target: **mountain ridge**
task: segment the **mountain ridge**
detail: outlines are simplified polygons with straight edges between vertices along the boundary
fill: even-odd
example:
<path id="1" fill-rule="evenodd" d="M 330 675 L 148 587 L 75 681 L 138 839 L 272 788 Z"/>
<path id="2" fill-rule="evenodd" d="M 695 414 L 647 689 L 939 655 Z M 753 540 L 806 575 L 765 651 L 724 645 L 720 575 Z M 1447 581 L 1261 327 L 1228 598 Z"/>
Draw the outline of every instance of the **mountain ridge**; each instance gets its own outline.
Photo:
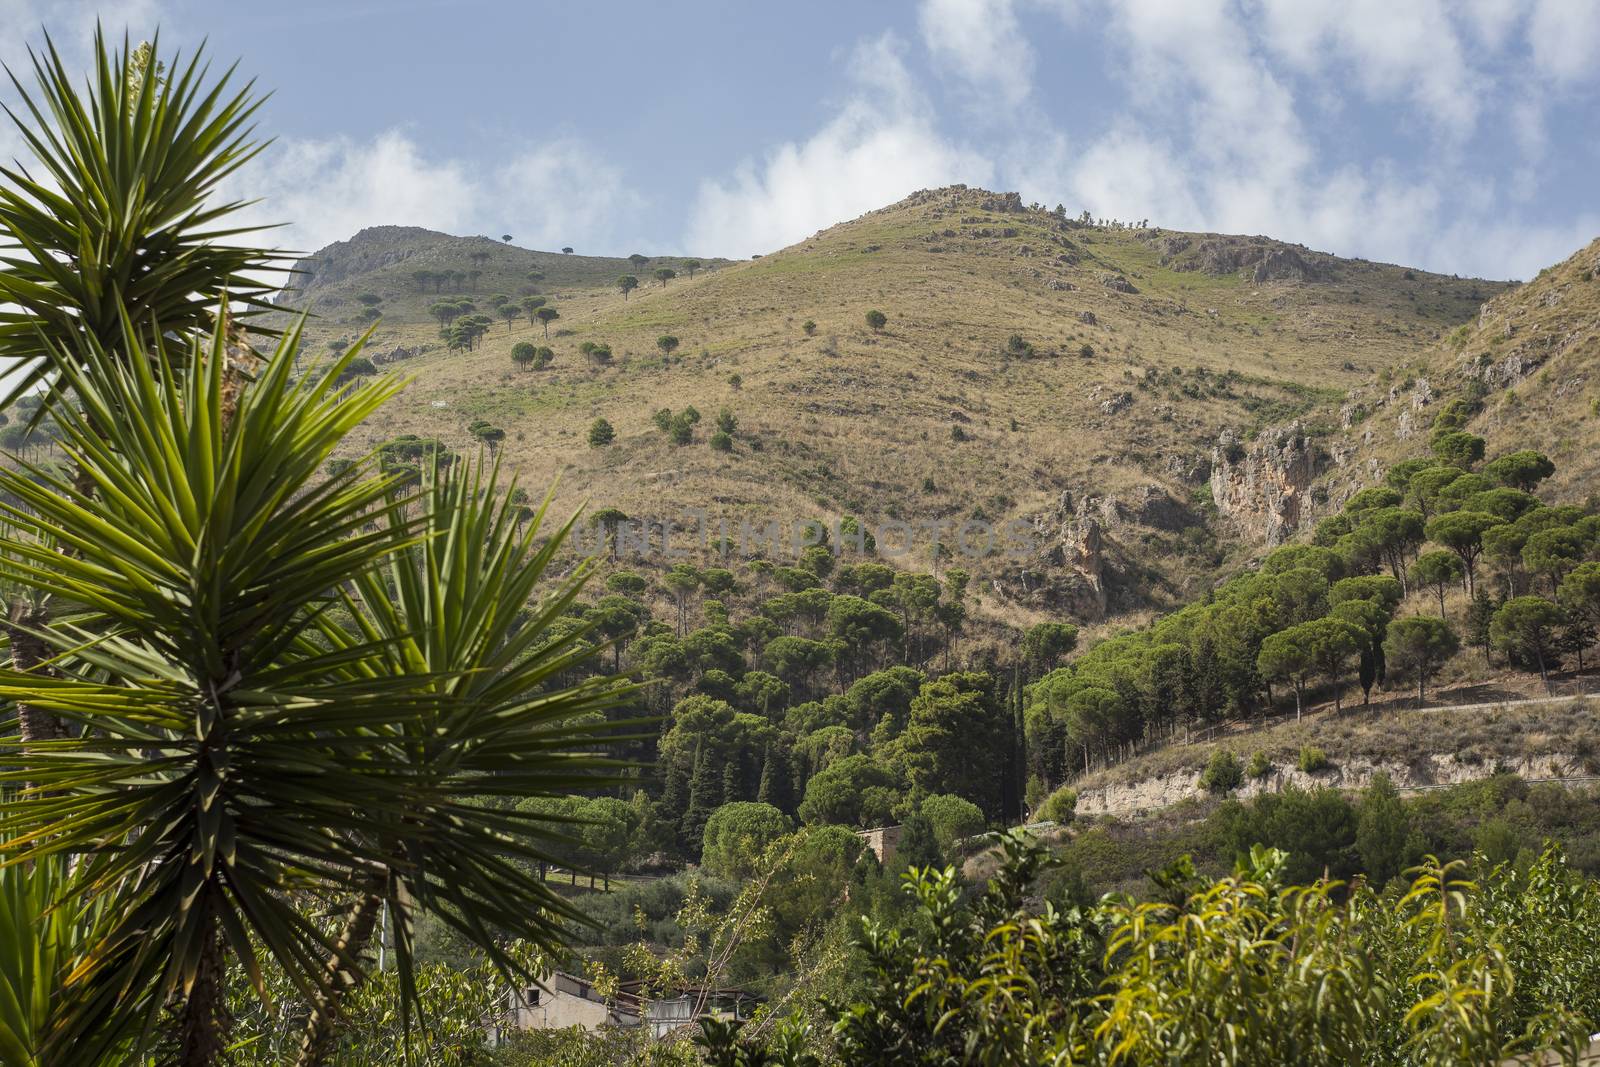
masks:
<path id="1" fill-rule="evenodd" d="M 458 451 L 474 447 L 467 425 L 481 419 L 507 431 L 501 452 L 535 486 L 560 481 L 559 499 L 646 516 L 702 505 L 736 520 L 762 513 L 877 522 L 898 517 L 1026 523 L 1047 543 L 1036 559 L 973 561 L 987 605 L 1000 617 L 1124 618 L 1198 594 L 1260 549 L 1247 517 L 1218 514 L 1210 491 L 1224 434 L 1250 445 L 1267 428 L 1300 420 L 1320 439 L 1336 432 L 1340 404 L 1382 368 L 1404 363 L 1465 322 L 1508 285 L 1338 257 L 1269 238 L 1099 225 L 1023 204 L 1019 196 L 955 186 L 917 192 L 767 255 L 657 284 L 642 270 L 642 288 L 627 299 L 610 287 L 626 259 L 576 272 L 578 257 L 511 249 L 482 237 L 433 247 L 574 263 L 574 273 L 536 286 L 561 311 L 548 342 L 556 356 L 548 371 L 518 372 L 508 354 L 521 339 L 546 343 L 538 326 L 494 325 L 473 353 L 447 353 L 424 309 L 437 295 L 418 292 L 397 261 L 367 275 L 386 284 L 375 353 L 404 352 L 412 383 L 396 404 L 390 429 L 439 438 Z M 708 419 L 680 448 L 652 423 L 653 412 L 691 406 Z M 328 304 L 321 293 L 313 340 L 356 334 L 352 303 Z M 708 449 L 709 415 L 726 405 L 739 423 L 730 453 Z M 592 450 L 583 439 L 595 417 L 615 426 L 616 443 Z M 596 364 L 575 350 L 584 342 L 607 345 L 613 358 Z M 905 565 L 936 568 L 933 544 Z M 888 316 L 881 331 L 865 324 L 868 309 Z M 680 344 L 665 354 L 654 343 L 669 334 Z"/>

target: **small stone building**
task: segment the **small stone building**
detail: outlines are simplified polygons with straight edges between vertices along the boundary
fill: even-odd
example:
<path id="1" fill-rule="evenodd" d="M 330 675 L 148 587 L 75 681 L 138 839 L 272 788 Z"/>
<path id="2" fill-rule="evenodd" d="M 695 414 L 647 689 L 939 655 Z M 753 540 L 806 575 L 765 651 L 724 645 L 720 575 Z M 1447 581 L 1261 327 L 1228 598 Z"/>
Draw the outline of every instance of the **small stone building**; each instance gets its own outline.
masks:
<path id="1" fill-rule="evenodd" d="M 876 856 L 880 864 L 887 864 L 895 855 L 903 828 L 897 825 L 860 831 L 855 833 Z"/>

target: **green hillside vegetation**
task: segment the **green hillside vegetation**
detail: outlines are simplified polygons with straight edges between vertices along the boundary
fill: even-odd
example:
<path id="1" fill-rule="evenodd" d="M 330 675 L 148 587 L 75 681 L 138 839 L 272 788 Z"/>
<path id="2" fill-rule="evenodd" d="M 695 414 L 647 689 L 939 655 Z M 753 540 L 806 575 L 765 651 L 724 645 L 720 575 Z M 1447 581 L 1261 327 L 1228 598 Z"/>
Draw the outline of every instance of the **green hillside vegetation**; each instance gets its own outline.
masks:
<path id="1" fill-rule="evenodd" d="M 1028 690 L 1026 710 L 1032 794 L 1050 789 L 1093 766 L 1114 763 L 1196 727 L 1269 715 L 1287 699 L 1298 719 L 1312 695 L 1331 702 L 1336 716 L 1345 700 L 1370 704 L 1373 690 L 1411 686 L 1424 703 L 1430 680 L 1500 661 L 1551 692 L 1553 674 L 1569 665 L 1580 670 L 1600 622 L 1600 518 L 1581 505 L 1549 504 L 1531 492 L 1557 471 L 1552 461 L 1528 449 L 1481 462 L 1485 442 L 1444 424 L 1434 436 L 1441 459 L 1411 461 L 1391 469 L 1385 483 L 1352 496 L 1340 514 L 1321 520 L 1308 542 L 1284 546 L 1266 555 L 1257 571 L 1225 582 L 1207 601 L 1186 607 L 1145 628 L 1104 640 Z"/>
<path id="2" fill-rule="evenodd" d="M 254 301 L 266 250 L 219 243 L 233 205 L 201 205 L 251 154 L 252 91 L 211 81 L 199 55 L 169 70 L 148 44 L 118 54 L 97 35 L 94 77 L 77 79 L 50 49 L 21 116 L 51 187 L 0 174 L 0 357 L 28 368 L 4 403 L 14 452 L 0 468 L 0 576 L 13 602 L 0 636 L 0 1060 L 30 1065 L 626 1062 L 780 1064 L 1476 1064 L 1577 1049 L 1600 1025 L 1600 795 L 1531 778 L 1594 768 L 1596 733 L 1587 702 L 1482 711 L 1406 708 L 1490 682 L 1545 692 L 1583 684 L 1600 625 L 1600 516 L 1559 453 L 1490 446 L 1461 402 L 1431 411 L 1427 447 L 1264 556 L 1213 518 L 1201 487 L 1210 442 L 1294 418 L 1324 447 L 1335 394 L 1428 341 L 1494 286 L 1331 257 L 1275 242 L 1098 222 L 962 186 L 925 192 L 749 264 L 531 253 L 501 241 L 380 228 L 316 255 L 299 291 L 313 319 Z M 766 999 L 751 1026 L 706 1015 L 667 1039 L 573 1029 L 490 1042 L 511 1001 L 558 969 L 583 975 L 604 1000 L 709 999 L 735 983 Z M 690 505 L 809 524 L 801 545 L 631 554 L 644 523 Z M 900 558 L 871 532 L 882 519 L 1023 520 L 1045 541 L 1022 563 L 933 541 Z M 1324 787 L 1361 762 L 1435 767 L 1445 758 L 1484 779 L 1410 797 L 1376 774 L 1355 794 Z M 1186 780 L 1158 821 L 1094 818 L 1092 796 L 1165 770 Z"/>
<path id="3" fill-rule="evenodd" d="M 1522 285 L 1490 299 L 1474 317 L 1448 333 L 1441 343 L 1383 370 L 1375 380 L 1354 390 L 1346 402 L 1353 422 L 1344 444 L 1351 458 L 1327 476 L 1328 493 L 1335 501 L 1357 488 L 1370 460 L 1376 460 L 1382 469 L 1427 452 L 1431 429 L 1441 417 L 1454 426 L 1484 437 L 1492 454 L 1530 448 L 1551 457 L 1559 470 L 1550 487 L 1564 499 L 1579 501 L 1593 494 L 1600 470 L 1594 445 L 1600 421 L 1600 387 L 1593 370 L 1600 353 L 1600 243 L 1599 239 Z"/>

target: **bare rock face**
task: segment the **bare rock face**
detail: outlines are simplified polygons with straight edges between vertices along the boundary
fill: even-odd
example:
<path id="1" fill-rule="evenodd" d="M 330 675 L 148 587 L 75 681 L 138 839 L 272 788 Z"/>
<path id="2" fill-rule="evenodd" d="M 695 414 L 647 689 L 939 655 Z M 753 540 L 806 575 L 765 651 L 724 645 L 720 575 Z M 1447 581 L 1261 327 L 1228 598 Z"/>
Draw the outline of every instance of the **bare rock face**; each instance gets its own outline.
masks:
<path id="1" fill-rule="evenodd" d="M 1177 271 L 1197 271 L 1213 275 L 1240 274 L 1256 284 L 1272 281 L 1308 282 L 1330 280 L 1333 276 L 1333 266 L 1329 258 L 1298 245 L 1289 245 L 1258 237 L 1234 236 L 1210 236 L 1193 243 L 1189 238 L 1172 235 L 1160 239 L 1155 243 L 1164 264 Z"/>
<path id="2" fill-rule="evenodd" d="M 1072 493 L 1064 492 L 1057 507 L 1033 518 L 1034 534 L 1043 547 L 1038 556 L 1012 561 L 993 582 L 994 592 L 1007 599 L 1088 622 L 1104 620 L 1107 608 L 1105 541 L 1100 513 L 1104 510 L 1100 499 L 1088 496 L 1075 504 Z"/>
<path id="3" fill-rule="evenodd" d="M 1286 426 L 1265 431 L 1248 448 L 1228 431 L 1221 436 L 1214 453 L 1210 487 L 1219 512 L 1268 546 L 1281 544 L 1300 526 L 1308 490 L 1317 472 L 1317 456 L 1299 421 Z"/>
<path id="4" fill-rule="evenodd" d="M 982 210 L 1006 213 L 1019 213 L 1026 211 L 1019 192 L 1004 192 L 987 197 L 979 204 Z"/>
<path id="5" fill-rule="evenodd" d="M 1484 382 L 1494 388 L 1508 388 L 1521 382 L 1533 374 L 1545 362 L 1541 355 L 1535 355 L 1519 350 L 1499 360 L 1485 363 L 1479 369 L 1478 374 Z"/>
<path id="6" fill-rule="evenodd" d="M 1101 403 L 1100 407 L 1102 412 L 1107 415 L 1117 415 L 1131 406 L 1134 400 L 1133 394 L 1128 391 L 1120 391 Z"/>
<path id="7" fill-rule="evenodd" d="M 1158 485 L 1147 484 L 1138 487 L 1126 505 L 1127 513 L 1134 522 L 1159 530 L 1174 532 L 1196 525 L 1197 521 L 1191 510 Z"/>

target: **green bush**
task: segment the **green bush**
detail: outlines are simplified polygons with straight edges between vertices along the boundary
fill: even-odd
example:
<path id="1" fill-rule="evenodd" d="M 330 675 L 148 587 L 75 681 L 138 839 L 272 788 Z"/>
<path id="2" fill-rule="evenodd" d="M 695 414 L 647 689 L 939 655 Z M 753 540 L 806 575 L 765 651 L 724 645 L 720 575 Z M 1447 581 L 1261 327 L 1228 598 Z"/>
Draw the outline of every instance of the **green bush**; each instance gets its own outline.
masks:
<path id="1" fill-rule="evenodd" d="M 1238 759 L 1230 750 L 1218 749 L 1213 755 L 1199 778 L 1201 786 L 1211 793 L 1224 794 L 1232 791 L 1243 783 L 1243 769 Z"/>
<path id="2" fill-rule="evenodd" d="M 985 827 L 985 820 L 981 809 L 969 800 L 952 794 L 936 794 L 925 798 L 920 807 L 921 814 L 931 823 L 934 837 L 940 848 L 948 854 L 954 845 L 963 840 L 982 834 Z"/>
<path id="3" fill-rule="evenodd" d="M 1321 748 L 1311 745 L 1306 745 L 1301 748 L 1298 761 L 1299 770 L 1305 773 L 1314 773 L 1325 769 L 1330 765 L 1326 754 Z"/>
<path id="4" fill-rule="evenodd" d="M 1049 795 L 1039 809 L 1039 816 L 1043 819 L 1065 825 L 1071 823 L 1075 817 L 1076 806 L 1078 798 L 1076 790 L 1069 787 L 1062 787 Z"/>
<path id="5" fill-rule="evenodd" d="M 1264 752 L 1256 751 L 1252 756 L 1246 770 L 1247 776 L 1252 779 L 1260 779 L 1265 777 L 1273 770 L 1273 765 Z"/>

